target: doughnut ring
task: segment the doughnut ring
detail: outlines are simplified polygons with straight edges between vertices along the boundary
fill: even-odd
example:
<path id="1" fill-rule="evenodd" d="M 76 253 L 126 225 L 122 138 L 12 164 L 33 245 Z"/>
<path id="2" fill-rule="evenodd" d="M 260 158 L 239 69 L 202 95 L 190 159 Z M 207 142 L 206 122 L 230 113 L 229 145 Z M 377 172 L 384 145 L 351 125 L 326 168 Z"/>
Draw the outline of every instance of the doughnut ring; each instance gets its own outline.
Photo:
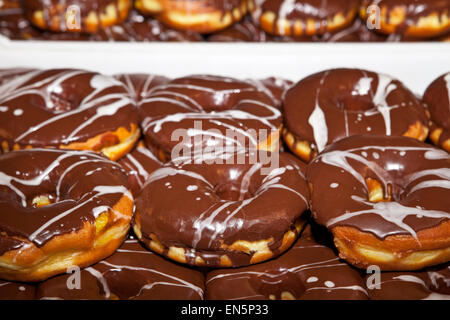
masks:
<path id="1" fill-rule="evenodd" d="M 308 205 L 308 188 L 302 172 L 306 166 L 288 153 L 279 153 L 278 166 L 273 160 L 269 163 L 257 159 L 253 165 L 254 155 L 249 152 L 240 159 L 237 153 L 221 162 L 193 163 L 174 161 L 168 163 L 151 174 L 137 199 L 133 229 L 138 238 L 150 249 L 173 260 L 190 265 L 214 267 L 234 267 L 257 263 L 276 256 L 288 249 L 297 237 L 304 223 L 303 215 Z M 278 199 L 275 205 L 273 199 Z"/>
<path id="2" fill-rule="evenodd" d="M 245 267 L 229 269 L 220 269 L 212 271 L 207 274 L 206 284 L 207 300 L 329 300 L 368 300 L 368 294 L 363 279 L 357 270 L 342 262 L 333 250 L 313 240 L 310 236 L 303 235 L 309 230 L 306 229 L 290 250 L 277 258 L 258 264 Z"/>
<path id="3" fill-rule="evenodd" d="M 127 235 L 133 211 L 133 197 L 129 191 L 126 174 L 119 165 L 95 153 L 84 151 L 72 151 L 49 149 L 31 149 L 11 152 L 0 156 L 0 278 L 15 281 L 40 281 L 57 274 L 66 272 L 67 268 L 73 266 L 84 267 L 103 259 L 116 250 Z"/>
<path id="4" fill-rule="evenodd" d="M 399 81 L 389 76 L 359 69 L 332 69 L 311 75 L 301 80 L 286 92 L 283 106 L 285 118 L 285 126 L 283 132 L 283 138 L 287 145 L 298 157 L 307 162 L 311 160 L 329 144 L 342 138 L 360 134 L 373 134 L 402 135 L 424 141 L 428 134 L 428 120 L 424 104 L 408 89 Z"/>
<path id="5" fill-rule="evenodd" d="M 279 147 L 279 136 L 282 124 L 282 114 L 273 97 L 267 94 L 267 88 L 261 89 L 247 81 L 242 81 L 231 78 L 203 75 L 195 75 L 172 80 L 167 84 L 153 88 L 147 98 L 140 101 L 139 106 L 139 117 L 145 140 L 149 148 L 156 150 L 159 158 L 164 162 L 178 156 L 180 151 L 192 152 L 212 145 L 238 149 L 243 148 L 257 148 L 261 150 L 276 151 Z"/>
<path id="6" fill-rule="evenodd" d="M 423 100 L 427 105 L 431 116 L 430 135 L 430 139 L 435 145 L 439 146 L 449 152 L 450 152 L 450 72 L 441 76 L 431 83 L 426 90 L 423 96 Z"/>
<path id="7" fill-rule="evenodd" d="M 204 33 L 211 33 L 223 29 L 240 20 L 245 16 L 248 11 L 253 9 L 253 0 L 230 0 L 222 1 L 200 0 L 196 1 L 188 0 L 135 0 L 135 7 L 142 13 L 148 15 L 152 15 L 162 22 L 173 28 L 189 30 Z"/>
<path id="8" fill-rule="evenodd" d="M 442 150 L 414 139 L 400 136 L 363 135 L 350 137 L 338 141 L 328 147 L 311 162 L 307 171 L 307 178 L 310 185 L 312 215 L 319 224 L 327 227 L 333 234 L 335 243 L 341 257 L 357 267 L 365 268 L 371 265 L 377 265 L 382 270 L 415 270 L 449 261 L 450 255 L 450 155 Z M 328 201 L 323 201 L 325 194 Z"/>
<path id="9" fill-rule="evenodd" d="M 385 34 L 398 34 L 409 37 L 426 38 L 430 38 L 442 35 L 450 30 L 449 7 L 448 1 L 434 0 L 363 0 L 360 9 L 360 15 L 363 21 L 372 22 L 377 28 L 374 30 Z M 374 5 L 377 10 L 370 10 Z"/>
<path id="10" fill-rule="evenodd" d="M 255 9 L 252 15 L 255 22 L 260 25 L 263 30 L 270 34 L 281 36 L 305 36 L 320 35 L 329 32 L 335 32 L 346 27 L 352 23 L 357 15 L 359 7 L 359 0 L 331 0 L 323 1 L 301 0 L 258 0 L 255 5 Z"/>
<path id="11" fill-rule="evenodd" d="M 175 264 L 147 250 L 139 244 L 137 240 L 127 239 L 114 254 L 92 266 L 81 270 L 80 277 L 80 286 L 79 290 L 69 289 L 67 285 L 70 275 L 60 275 L 47 280 L 38 285 L 36 291 L 36 299 L 41 300 L 86 300 L 125 300 L 129 299 L 138 300 L 198 300 L 203 299 L 204 289 L 204 275 L 199 271 Z"/>
<path id="12" fill-rule="evenodd" d="M 4 153 L 14 150 L 37 147 L 54 147 L 62 149 L 91 150 L 102 153 L 112 160 L 117 160 L 132 149 L 140 134 L 135 106 L 124 85 L 111 77 L 87 71 L 72 69 L 53 69 L 44 71 L 38 70 L 33 70 L 0 85 L 0 144 Z"/>
<path id="13" fill-rule="evenodd" d="M 118 23 L 124 21 L 127 17 L 132 5 L 132 0 L 91 0 L 87 1 L 73 0 L 49 0 L 23 0 L 23 5 L 26 17 L 36 26 L 41 29 L 60 32 L 73 32 L 94 33 L 101 29 Z"/>

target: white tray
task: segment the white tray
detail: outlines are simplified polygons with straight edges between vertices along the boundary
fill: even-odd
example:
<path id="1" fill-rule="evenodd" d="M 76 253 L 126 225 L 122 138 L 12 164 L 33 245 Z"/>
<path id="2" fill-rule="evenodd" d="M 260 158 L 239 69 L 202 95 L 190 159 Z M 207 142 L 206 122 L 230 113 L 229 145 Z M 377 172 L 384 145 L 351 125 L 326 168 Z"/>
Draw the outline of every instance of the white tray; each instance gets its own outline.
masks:
<path id="1" fill-rule="evenodd" d="M 172 77 L 203 73 L 233 76 L 239 78 L 261 78 L 271 76 L 278 76 L 296 81 L 309 74 L 329 68 L 338 67 L 356 67 L 386 73 L 398 78 L 417 94 L 422 94 L 427 85 L 441 74 L 450 70 L 450 43 L 270 43 L 165 43 L 99 42 L 39 41 L 12 41 L 0 37 L 0 68 L 11 67 L 31 67 L 44 68 L 67 67 L 83 68 L 110 74 L 124 72 L 142 72 L 160 74 Z"/>

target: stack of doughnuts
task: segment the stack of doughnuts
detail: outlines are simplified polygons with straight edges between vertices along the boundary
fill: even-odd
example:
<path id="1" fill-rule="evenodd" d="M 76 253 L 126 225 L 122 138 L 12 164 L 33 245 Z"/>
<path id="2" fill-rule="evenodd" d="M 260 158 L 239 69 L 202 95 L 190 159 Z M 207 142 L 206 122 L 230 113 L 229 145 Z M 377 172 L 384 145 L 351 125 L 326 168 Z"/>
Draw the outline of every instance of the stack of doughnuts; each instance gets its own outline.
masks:
<path id="1" fill-rule="evenodd" d="M 448 41 L 450 29 L 449 15 L 450 8 L 447 0 L 327 0 L 323 1 L 303 0 L 121 0 L 22 0 L 9 0 L 0 2 L 0 34 L 12 39 L 103 41 L 198 41 L 221 42 L 377 42 L 386 41 Z"/>
<path id="2" fill-rule="evenodd" d="M 108 75 L 77 69 L 44 70 L 17 68 L 0 70 L 0 299 L 68 299 L 113 300 L 122 299 L 241 300 L 254 299 L 311 300 L 334 299 L 450 299 L 450 155 L 448 151 L 448 107 L 450 103 L 450 79 L 446 72 L 431 83 L 421 97 L 411 92 L 399 79 L 367 70 L 345 68 L 324 70 L 294 82 L 279 78 L 241 79 L 212 75 L 191 75 L 174 79 L 145 73 Z"/>

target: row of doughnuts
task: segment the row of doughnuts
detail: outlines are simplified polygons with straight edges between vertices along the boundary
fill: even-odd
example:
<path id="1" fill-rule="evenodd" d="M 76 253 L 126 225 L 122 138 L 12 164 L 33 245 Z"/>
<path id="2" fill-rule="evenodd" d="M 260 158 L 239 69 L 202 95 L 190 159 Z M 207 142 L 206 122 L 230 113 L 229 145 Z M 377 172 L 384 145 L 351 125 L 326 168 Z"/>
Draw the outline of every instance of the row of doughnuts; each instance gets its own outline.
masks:
<path id="1" fill-rule="evenodd" d="M 6 69 L 0 72 L 0 141 L 4 155 L 0 156 L 0 274 L 2 279 L 13 281 L 45 281 L 36 288 L 43 298 L 57 298 L 51 289 L 66 290 L 69 276 L 57 276 L 72 266 L 81 267 L 84 275 L 102 284 L 100 294 L 108 298 L 159 297 L 146 291 L 164 285 L 190 289 L 191 297 L 204 298 L 204 282 L 195 267 L 183 267 L 167 260 L 198 267 L 225 268 L 207 274 L 206 287 L 230 288 L 226 297 L 207 289 L 207 298 L 216 299 L 255 297 L 278 298 L 313 298 L 317 292 L 346 292 L 366 298 L 371 295 L 348 263 L 362 269 L 375 265 L 384 270 L 416 270 L 441 264 L 439 277 L 427 270 L 414 275 L 392 272 L 393 279 L 422 285 L 421 297 L 427 297 L 447 283 L 445 270 L 449 257 L 448 191 L 450 160 L 442 135 L 446 132 L 450 100 L 448 72 L 435 80 L 420 99 L 396 79 L 364 70 L 346 69 L 327 70 L 307 77 L 294 84 L 280 79 L 244 80 L 205 75 L 197 75 L 174 79 L 144 74 L 109 76 L 81 70 Z M 131 226 L 141 244 L 139 251 L 175 267 L 172 274 L 163 273 L 170 267 L 153 268 L 108 260 L 122 253 L 130 253 L 139 249 L 119 248 Z M 334 239 L 317 255 L 301 248 L 320 248 L 307 230 L 308 208 L 313 220 L 328 228 Z M 317 265 L 334 259 L 355 281 L 346 282 L 330 275 L 303 275 L 309 263 Z M 127 271 L 124 279 L 137 278 L 131 294 L 115 289 L 124 286 L 105 276 L 104 265 Z M 277 166 L 273 168 L 254 155 L 262 150 L 276 156 Z M 430 130 L 437 132 L 440 149 L 424 142 Z M 193 139 L 174 142 L 172 134 L 181 128 Z M 226 142 L 226 153 L 214 153 L 210 143 Z M 193 151 L 188 158 L 175 157 L 174 149 L 179 148 Z M 281 132 L 291 152 L 278 152 Z M 20 291 L 28 286 L 6 282 L 0 286 Z M 288 289 L 269 285 L 272 281 L 285 283 Z M 307 158 L 302 151 L 297 145 L 310 147 Z M 162 276 L 165 280 L 148 277 L 147 273 Z M 342 260 L 331 250 L 335 245 Z M 286 268 L 301 272 L 280 272 Z"/>
<path id="2" fill-rule="evenodd" d="M 331 0 L 319 2 L 300 0 L 264 0 L 201 1 L 165 0 L 136 0 L 132 10 L 132 0 L 88 1 L 61 1 L 5 0 L 0 3 L 0 33 L 12 39 L 119 41 L 196 41 L 229 42 L 239 41 L 254 42 L 353 42 L 382 41 L 422 41 L 426 40 L 447 41 L 450 24 L 448 17 L 449 6 L 446 1 L 416 1 L 412 3 L 403 0 L 387 1 Z M 379 9 L 370 12 L 374 6 Z M 373 19 L 378 23 L 373 27 Z"/>

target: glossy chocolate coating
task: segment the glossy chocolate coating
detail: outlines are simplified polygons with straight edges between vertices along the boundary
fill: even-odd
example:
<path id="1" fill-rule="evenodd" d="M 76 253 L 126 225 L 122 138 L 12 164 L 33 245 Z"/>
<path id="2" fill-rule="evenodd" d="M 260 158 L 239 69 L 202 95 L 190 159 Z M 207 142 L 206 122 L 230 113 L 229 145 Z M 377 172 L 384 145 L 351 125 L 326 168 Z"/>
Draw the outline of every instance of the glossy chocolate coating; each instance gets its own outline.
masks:
<path id="1" fill-rule="evenodd" d="M 203 300 L 204 288 L 204 277 L 201 272 L 172 263 L 142 247 L 137 240 L 126 240 L 122 246 L 112 255 L 106 259 L 81 271 L 81 289 L 68 289 L 67 285 L 70 275 L 63 275 L 52 278 L 40 284 L 37 289 L 36 299 L 54 299 L 77 300 L 81 299 L 98 300 L 109 299 L 170 300 Z"/>
<path id="2" fill-rule="evenodd" d="M 387 40 L 387 36 L 379 34 L 370 30 L 366 27 L 365 23 L 359 19 L 355 19 L 355 21 L 349 26 L 343 29 L 333 33 L 328 32 L 320 36 L 313 36 L 313 41 L 324 42 L 382 42 Z"/>
<path id="3" fill-rule="evenodd" d="M 277 77 L 270 77 L 265 79 L 257 80 L 253 79 L 247 80 L 252 84 L 272 98 L 276 106 L 281 107 L 284 96 L 286 92 L 294 83 L 289 80 Z"/>
<path id="4" fill-rule="evenodd" d="M 303 79 L 286 92 L 284 103 L 285 126 L 297 139 L 310 141 L 311 147 L 320 152 L 329 144 L 345 137 L 360 134 L 374 134 L 401 135 L 408 131 L 409 126 L 419 122 L 426 127 L 428 122 L 423 103 L 408 89 L 401 82 L 386 75 L 359 69 L 331 69 L 311 75 Z"/>
<path id="5" fill-rule="evenodd" d="M 70 233 L 82 229 L 85 223 L 93 224 L 97 215 L 111 208 L 125 195 L 131 196 L 128 191 L 128 184 L 126 174 L 120 166 L 95 153 L 83 151 L 66 151 L 51 149 L 34 149 L 30 150 L 14 151 L 0 156 L 0 234 L 0 255 L 8 251 L 19 248 L 30 242 L 40 247 L 56 236 Z M 32 203 L 36 196 L 47 196 L 50 200 L 50 204 L 38 208 Z"/>
<path id="6" fill-rule="evenodd" d="M 438 23 L 442 23 L 442 19 L 441 14 L 445 13 L 448 15 L 450 12 L 450 4 L 448 0 L 362 0 L 362 6 L 366 8 L 372 5 L 376 5 L 382 10 L 386 10 L 386 23 L 391 23 L 390 18 L 392 11 L 402 8 L 405 10 L 406 14 L 404 21 L 395 28 L 394 34 L 403 35 L 408 29 L 410 27 L 417 24 L 421 18 L 424 18 L 432 14 L 437 14 Z M 382 30 L 375 29 L 374 31 L 382 32 Z M 448 32 L 449 28 L 442 32 L 444 33 Z"/>
<path id="7" fill-rule="evenodd" d="M 282 299 L 282 293 L 288 291 L 295 299 L 308 300 L 323 300 L 327 299 L 340 300 L 347 300 L 368 299 L 368 295 L 362 278 L 359 272 L 344 262 L 329 248 L 309 239 L 305 239 L 303 235 L 289 250 L 273 260 L 246 267 L 231 269 L 221 269 L 212 271 L 207 274 L 206 287 L 207 299 L 216 300 L 249 300 Z"/>
<path id="8" fill-rule="evenodd" d="M 440 137 L 439 142 L 442 143 L 448 139 L 450 139 L 450 72 L 449 72 L 439 77 L 430 84 L 426 90 L 423 96 L 423 100 L 427 105 L 431 116 L 431 120 L 438 126 L 444 129 Z"/>
<path id="9" fill-rule="evenodd" d="M 114 75 L 114 79 L 115 78 L 123 83 L 127 88 L 130 96 L 137 102 L 139 102 L 143 99 L 147 98 L 151 92 L 154 87 L 161 85 L 167 84 L 171 80 L 168 78 L 163 76 L 150 74 L 138 73 L 133 74 L 122 74 Z"/>
<path id="10" fill-rule="evenodd" d="M 16 144 L 23 148 L 27 146 L 40 147 L 65 145 L 76 142 L 83 142 L 100 134 L 110 131 L 114 131 L 121 127 L 131 130 L 131 124 L 137 124 L 137 116 L 134 101 L 129 97 L 126 87 L 120 82 L 110 77 L 96 73 L 73 69 L 52 69 L 43 71 L 36 70 L 22 75 L 4 83 L 0 87 L 0 128 L 0 141 L 7 141 L 11 149 Z"/>
<path id="11" fill-rule="evenodd" d="M 450 218 L 450 155 L 444 151 L 425 143 L 407 137 L 372 136 L 367 135 L 345 138 L 331 145 L 309 164 L 307 178 L 312 187 L 311 202 L 311 210 L 316 221 L 330 229 L 339 226 L 349 226 L 383 239 L 392 235 L 407 235 L 417 238 L 418 231 L 438 226 Z M 369 202 L 368 197 L 369 192 L 366 184 L 366 178 L 376 179 L 383 188 L 385 200 L 390 195 L 392 200 L 388 202 Z"/>
<path id="12" fill-rule="evenodd" d="M 367 277 L 369 295 L 371 300 L 450 300 L 450 264 L 448 263 L 443 265 L 415 272 L 384 272 L 380 274 L 380 280 L 379 287 L 374 287 L 377 283 Z"/>
<path id="13" fill-rule="evenodd" d="M 126 21 L 100 30 L 96 33 L 90 35 L 90 41 L 125 41 L 138 42 L 159 41 L 176 42 L 191 41 L 191 42 L 203 40 L 202 36 L 197 33 L 189 31 L 182 31 L 168 28 L 157 20 L 150 18 L 146 18 L 133 10 Z"/>
<path id="14" fill-rule="evenodd" d="M 25 284 L 26 283 L 11 282 L 0 280 L 0 300 L 33 300 L 35 296 L 35 288 L 33 285 Z"/>
<path id="15" fill-rule="evenodd" d="M 153 153 L 153 152 L 146 147 L 143 142 L 140 142 L 133 150 L 118 161 L 119 164 L 124 168 L 128 175 L 129 184 L 131 188 L 132 194 L 136 197 L 139 193 L 146 180 L 150 175 L 154 171 L 159 168 L 162 164 L 159 160 Z"/>
<path id="16" fill-rule="evenodd" d="M 174 147 L 181 144 L 187 148 L 191 142 L 179 137 L 172 138 L 174 131 L 181 133 L 181 128 L 186 130 L 201 126 L 196 132 L 190 131 L 194 149 L 198 146 L 204 147 L 214 138 L 218 141 L 223 141 L 222 145 L 229 140 L 230 132 L 238 137 L 230 143 L 238 147 L 244 145 L 254 147 L 267 139 L 269 135 L 275 132 L 280 128 L 282 121 L 282 115 L 270 96 L 248 82 L 224 77 L 204 75 L 194 75 L 173 80 L 166 85 L 159 86 L 153 90 L 149 97 L 141 101 L 139 108 L 140 121 L 147 144 L 162 149 L 169 159 Z M 210 137 L 211 130 L 219 131 L 214 137 Z M 249 129 L 253 130 L 254 135 L 249 137 Z M 198 143 L 196 138 L 200 137 Z"/>
<path id="17" fill-rule="evenodd" d="M 217 266 L 221 254 L 226 253 L 234 266 L 249 264 L 252 255 L 239 252 L 226 252 L 221 244 L 232 245 L 236 240 L 255 241 L 273 238 L 269 245 L 275 257 L 279 252 L 279 247 L 284 234 L 293 228 L 294 222 L 299 219 L 307 208 L 309 193 L 302 171 L 306 166 L 288 153 L 279 153 L 279 166 L 273 161 L 274 167 L 260 160 L 253 164 L 253 158 L 248 154 L 243 158 L 238 158 L 236 154 L 232 155 L 221 164 L 214 161 L 197 163 L 181 163 L 174 161 L 153 172 L 136 201 L 136 218 L 140 223 L 142 235 L 147 239 L 153 234 L 167 247 L 172 246 L 187 248 L 187 264 L 194 264 L 194 256 L 201 256 L 209 266 Z M 260 169 L 266 167 L 266 173 Z"/>

